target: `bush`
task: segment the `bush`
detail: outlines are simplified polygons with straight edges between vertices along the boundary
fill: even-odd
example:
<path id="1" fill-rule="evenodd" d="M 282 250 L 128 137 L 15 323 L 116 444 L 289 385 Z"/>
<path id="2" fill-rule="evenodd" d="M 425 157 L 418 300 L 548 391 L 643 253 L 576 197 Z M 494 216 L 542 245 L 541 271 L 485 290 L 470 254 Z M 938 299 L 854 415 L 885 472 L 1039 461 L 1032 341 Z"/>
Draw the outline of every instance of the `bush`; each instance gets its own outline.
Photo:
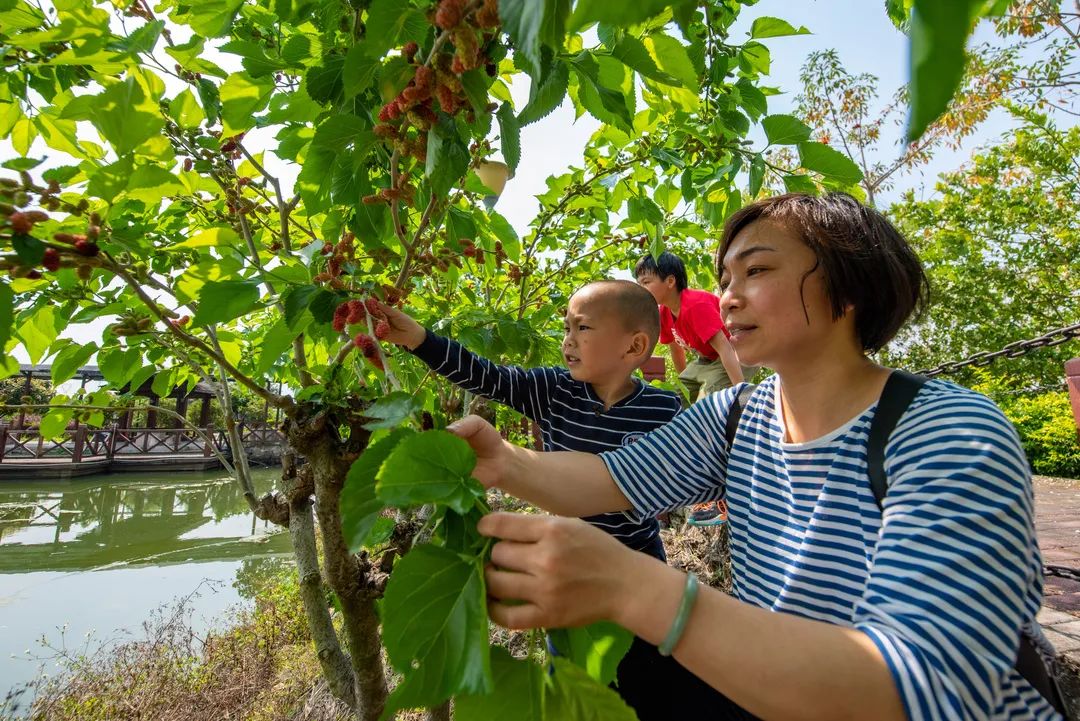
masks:
<path id="1" fill-rule="evenodd" d="M 1080 478 L 1080 440 L 1067 391 L 1061 390 L 1028 395 L 1018 395 L 1010 392 L 1013 385 L 1008 377 L 994 377 L 984 370 L 980 372 L 980 382 L 974 385 L 973 389 L 990 396 L 1001 408 L 1017 429 L 1033 472 L 1042 475 L 1076 478 Z"/>

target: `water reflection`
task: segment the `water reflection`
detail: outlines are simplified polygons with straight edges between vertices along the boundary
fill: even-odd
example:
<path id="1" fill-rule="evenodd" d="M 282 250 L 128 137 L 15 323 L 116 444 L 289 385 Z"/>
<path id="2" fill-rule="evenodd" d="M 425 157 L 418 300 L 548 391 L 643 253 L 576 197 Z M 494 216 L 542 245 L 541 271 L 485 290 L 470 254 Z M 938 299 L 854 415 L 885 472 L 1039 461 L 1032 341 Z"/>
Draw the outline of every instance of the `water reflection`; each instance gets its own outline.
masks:
<path id="1" fill-rule="evenodd" d="M 84 480 L 0 485 L 0 573 L 87 570 L 118 566 L 161 565 L 192 562 L 233 560 L 288 552 L 287 534 L 251 515 L 234 480 L 219 473 L 173 473 L 166 482 L 160 476 L 107 475 Z M 255 471 L 257 492 L 268 490 L 274 482 L 274 470 Z"/>

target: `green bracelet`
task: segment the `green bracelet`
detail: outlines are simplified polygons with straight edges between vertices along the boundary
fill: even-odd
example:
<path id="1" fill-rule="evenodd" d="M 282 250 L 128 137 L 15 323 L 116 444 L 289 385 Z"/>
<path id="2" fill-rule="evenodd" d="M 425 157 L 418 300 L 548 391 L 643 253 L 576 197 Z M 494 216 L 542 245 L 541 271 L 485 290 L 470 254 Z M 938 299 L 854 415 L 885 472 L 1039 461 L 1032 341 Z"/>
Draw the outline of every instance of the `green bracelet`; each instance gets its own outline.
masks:
<path id="1" fill-rule="evenodd" d="M 670 656 L 681 637 L 683 633 L 698 594 L 699 582 L 696 576 L 692 573 L 688 573 L 686 583 L 679 607 L 668 634 L 658 649 L 661 656 Z"/>

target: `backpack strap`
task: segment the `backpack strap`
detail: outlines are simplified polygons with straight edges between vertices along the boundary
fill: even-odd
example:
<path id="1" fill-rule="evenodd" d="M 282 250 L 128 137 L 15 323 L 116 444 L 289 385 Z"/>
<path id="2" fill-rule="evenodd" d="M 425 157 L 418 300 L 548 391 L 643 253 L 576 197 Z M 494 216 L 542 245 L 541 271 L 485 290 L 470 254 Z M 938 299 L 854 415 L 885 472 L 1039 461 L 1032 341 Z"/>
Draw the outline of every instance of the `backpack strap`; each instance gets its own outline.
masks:
<path id="1" fill-rule="evenodd" d="M 897 423 L 927 379 L 901 370 L 893 370 L 885 384 L 870 426 L 867 450 L 867 470 L 872 491 L 879 510 L 883 510 L 883 502 L 888 489 L 888 482 L 884 468 L 885 448 L 891 434 Z"/>
<path id="2" fill-rule="evenodd" d="M 881 511 L 888 488 L 888 482 L 884 468 L 885 448 L 889 438 L 897 423 L 927 379 L 901 370 L 893 370 L 884 387 L 869 430 L 867 453 L 867 470 L 875 500 Z M 1061 714 L 1065 714 L 1062 694 L 1052 670 L 1048 669 L 1031 638 L 1022 629 L 1014 668 L 1030 684 Z M 729 440 L 734 435 L 729 417 Z"/>
<path id="3" fill-rule="evenodd" d="M 747 402 L 757 386 L 753 384 L 746 384 L 734 398 L 726 420 L 725 431 L 725 436 L 730 453 L 736 433 L 739 421 Z"/>

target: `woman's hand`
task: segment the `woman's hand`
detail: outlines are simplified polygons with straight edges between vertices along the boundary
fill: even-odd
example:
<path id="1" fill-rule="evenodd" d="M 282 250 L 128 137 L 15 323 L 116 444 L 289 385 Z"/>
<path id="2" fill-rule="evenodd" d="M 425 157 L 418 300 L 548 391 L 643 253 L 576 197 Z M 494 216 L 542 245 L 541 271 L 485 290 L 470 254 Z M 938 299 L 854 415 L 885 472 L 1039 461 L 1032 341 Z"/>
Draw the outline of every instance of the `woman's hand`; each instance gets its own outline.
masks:
<path id="1" fill-rule="evenodd" d="M 491 564 L 486 572 L 488 592 L 493 600 L 489 605 L 490 618 L 506 628 L 574 627 L 600 620 L 619 620 L 619 612 L 636 578 L 640 579 L 640 560 L 652 560 L 625 547 L 611 536 L 581 520 L 561 517 L 507 513 L 492 513 L 482 518 L 477 527 L 481 534 L 501 539 L 492 549 Z"/>

